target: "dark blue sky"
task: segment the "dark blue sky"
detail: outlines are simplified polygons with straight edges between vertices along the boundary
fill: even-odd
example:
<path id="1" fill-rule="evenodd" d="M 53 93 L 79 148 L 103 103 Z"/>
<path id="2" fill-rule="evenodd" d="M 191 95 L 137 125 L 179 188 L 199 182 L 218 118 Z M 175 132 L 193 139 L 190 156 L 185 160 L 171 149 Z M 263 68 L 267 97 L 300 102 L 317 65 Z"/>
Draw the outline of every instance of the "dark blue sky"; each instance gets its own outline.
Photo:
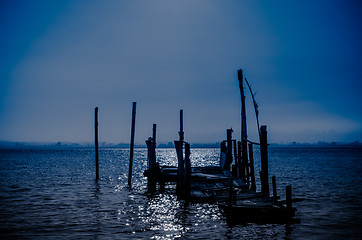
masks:
<path id="1" fill-rule="evenodd" d="M 0 85 L 0 140 L 15 141 L 93 141 L 93 110 L 97 105 L 100 109 L 100 141 L 117 142 L 129 142 L 132 100 L 138 102 L 136 142 L 141 143 L 151 134 L 153 122 L 158 124 L 158 139 L 163 142 L 172 141 L 177 138 L 179 109 L 184 108 L 186 139 L 191 142 L 215 142 L 225 138 L 225 128 L 233 127 L 236 137 L 240 137 L 240 102 L 236 71 L 241 67 L 257 93 L 256 98 L 259 103 L 261 123 L 268 125 L 271 142 L 362 141 L 361 85 L 362 73 L 361 24 L 362 9 L 360 1 L 136 1 L 15 1 L 0 2 Z M 250 139 L 256 140 L 255 121 L 249 98 L 248 123 L 250 127 Z"/>

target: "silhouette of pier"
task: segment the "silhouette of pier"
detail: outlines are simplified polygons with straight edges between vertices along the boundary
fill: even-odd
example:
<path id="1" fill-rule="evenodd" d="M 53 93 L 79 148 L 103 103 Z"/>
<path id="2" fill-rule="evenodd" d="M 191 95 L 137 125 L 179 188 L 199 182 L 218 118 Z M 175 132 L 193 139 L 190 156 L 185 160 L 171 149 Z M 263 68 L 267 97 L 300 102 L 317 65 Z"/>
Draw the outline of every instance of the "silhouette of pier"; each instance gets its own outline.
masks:
<path id="1" fill-rule="evenodd" d="M 177 156 L 177 167 L 160 165 L 157 160 L 156 151 L 157 144 L 156 137 L 157 124 L 153 124 L 152 136 L 146 140 L 147 152 L 147 169 L 143 172 L 147 179 L 147 188 L 150 196 L 164 192 L 167 184 L 173 187 L 178 199 L 190 203 L 206 203 L 217 204 L 228 220 L 232 224 L 252 222 L 271 223 L 282 223 L 295 221 L 294 217 L 296 209 L 291 204 L 299 199 L 292 199 L 292 186 L 286 186 L 286 200 L 281 200 L 277 194 L 276 179 L 274 175 L 272 179 L 272 190 L 273 196 L 270 196 L 269 185 L 268 154 L 267 125 L 262 125 L 259 129 L 258 107 L 249 83 L 243 76 L 243 72 L 239 69 L 238 78 L 241 100 L 241 140 L 237 140 L 232 137 L 233 129 L 226 129 L 226 140 L 220 142 L 220 160 L 218 166 L 193 167 L 190 159 L 191 153 L 190 144 L 185 141 L 185 137 L 183 121 L 183 110 L 180 110 L 179 138 L 174 143 Z M 244 87 L 245 80 L 252 96 L 257 122 L 259 142 L 250 141 L 247 136 L 246 113 Z M 135 126 L 136 102 L 133 102 L 129 167 L 128 186 L 131 187 Z M 261 185 L 261 191 L 257 193 L 254 166 L 254 156 L 253 151 L 254 145 L 260 146 L 260 157 L 261 169 L 259 173 Z M 98 108 L 95 108 L 95 140 L 96 162 L 96 180 L 99 179 L 98 161 Z"/>
<path id="2" fill-rule="evenodd" d="M 162 166 L 157 162 L 156 151 L 156 141 L 154 137 L 151 137 L 146 141 L 148 149 L 148 169 L 144 170 L 144 174 L 148 179 L 148 193 L 153 194 L 165 191 L 165 185 L 170 184 L 176 185 L 176 193 L 179 200 L 184 200 L 188 203 L 211 203 L 218 204 L 220 209 L 231 223 L 261 222 L 274 223 L 281 223 L 294 221 L 294 219 L 296 209 L 292 206 L 293 199 L 292 198 L 291 185 L 286 187 L 286 197 L 285 201 L 280 201 L 276 189 L 276 180 L 274 175 L 272 178 L 273 196 L 270 196 L 269 191 L 268 153 L 267 130 L 267 126 L 264 125 L 259 128 L 259 122 L 258 120 L 259 143 L 253 142 L 247 139 L 245 99 L 243 83 L 244 80 L 242 70 L 238 70 L 238 77 L 242 103 L 241 118 L 241 134 L 242 138 L 240 142 L 232 138 L 233 129 L 226 129 L 227 140 L 221 141 L 220 152 L 220 163 L 218 166 L 196 167 L 191 167 L 190 157 L 191 153 L 190 148 L 190 144 L 184 140 L 183 121 L 183 110 L 180 110 L 180 123 L 179 140 L 174 141 L 178 160 L 178 166 Z M 254 167 L 253 145 L 260 145 L 261 173 L 260 171 L 261 189 L 260 193 L 256 191 Z M 257 107 L 254 99 L 254 106 Z M 257 108 L 255 111 L 258 114 Z"/>

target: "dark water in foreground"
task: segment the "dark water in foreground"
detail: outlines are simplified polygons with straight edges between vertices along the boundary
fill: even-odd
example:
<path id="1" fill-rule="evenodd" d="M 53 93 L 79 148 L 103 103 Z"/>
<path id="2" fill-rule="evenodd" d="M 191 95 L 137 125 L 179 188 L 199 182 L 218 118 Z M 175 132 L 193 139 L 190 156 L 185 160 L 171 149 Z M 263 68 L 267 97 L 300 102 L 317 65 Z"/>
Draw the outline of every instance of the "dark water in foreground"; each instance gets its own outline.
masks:
<path id="1" fill-rule="evenodd" d="M 307 199 L 294 205 L 298 208 L 297 216 L 302 222 L 295 224 L 249 224 L 241 226 L 228 226 L 216 206 L 207 204 L 194 204 L 187 207 L 168 192 L 153 198 L 147 198 L 146 191 L 146 180 L 142 173 L 146 166 L 146 149 L 135 149 L 133 189 L 127 189 L 128 162 L 129 154 L 128 149 L 100 149 L 100 182 L 94 182 L 94 151 L 90 149 L 73 149 L 71 150 L 0 150 L 0 239 L 138 239 L 300 239 L 362 239 L 362 150 L 320 149 L 269 149 L 269 173 L 277 178 L 278 194 L 285 199 L 285 186 L 290 183 L 293 188 L 293 196 Z M 218 164 L 219 149 L 191 149 L 193 167 Z M 176 165 L 176 155 L 174 149 L 158 149 L 157 156 L 162 164 Z M 258 149 L 255 151 L 256 173 L 259 169 Z"/>

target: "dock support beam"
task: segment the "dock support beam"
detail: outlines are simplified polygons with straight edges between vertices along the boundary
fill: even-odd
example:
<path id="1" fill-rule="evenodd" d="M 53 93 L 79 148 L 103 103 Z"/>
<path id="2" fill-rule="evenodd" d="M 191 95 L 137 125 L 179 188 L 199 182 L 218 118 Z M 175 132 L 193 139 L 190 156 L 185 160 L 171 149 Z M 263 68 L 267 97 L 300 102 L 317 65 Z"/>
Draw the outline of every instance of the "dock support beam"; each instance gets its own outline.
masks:
<path id="1" fill-rule="evenodd" d="M 265 125 L 261 126 L 260 137 L 260 142 L 261 162 L 261 187 L 262 187 L 261 191 L 265 196 L 269 196 L 269 189 L 268 170 L 268 152 L 267 133 L 267 127 L 268 126 Z"/>
<path id="2" fill-rule="evenodd" d="M 95 120 L 94 126 L 95 132 L 95 153 L 96 169 L 96 179 L 98 182 L 99 178 L 99 160 L 98 143 L 98 107 L 96 107 L 95 110 L 95 116 L 94 114 Z"/>
<path id="3" fill-rule="evenodd" d="M 129 188 L 131 185 L 132 175 L 133 161 L 134 149 L 134 145 L 135 127 L 136 109 L 136 102 L 133 102 L 132 111 L 132 118 L 131 133 L 130 150 L 129 168 L 128 183 Z"/>

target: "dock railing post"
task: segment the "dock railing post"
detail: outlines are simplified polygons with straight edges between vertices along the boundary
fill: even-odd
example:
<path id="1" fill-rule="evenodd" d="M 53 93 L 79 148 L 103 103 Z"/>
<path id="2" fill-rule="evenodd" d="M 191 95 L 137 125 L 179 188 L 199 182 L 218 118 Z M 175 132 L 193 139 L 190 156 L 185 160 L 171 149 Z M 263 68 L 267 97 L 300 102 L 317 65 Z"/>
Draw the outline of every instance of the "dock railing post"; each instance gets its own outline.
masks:
<path id="1" fill-rule="evenodd" d="M 99 178 L 99 160 L 98 143 L 98 107 L 96 107 L 95 110 L 95 116 L 94 114 L 95 120 L 94 124 L 95 134 L 95 153 L 96 169 L 96 179 L 98 182 Z"/>
<path id="2" fill-rule="evenodd" d="M 130 151 L 129 168 L 128 182 L 128 186 L 131 186 L 132 172 L 133 164 L 134 146 L 135 127 L 136 109 L 136 102 L 133 102 L 132 111 L 132 117 L 131 134 Z"/>
<path id="3" fill-rule="evenodd" d="M 254 167 L 253 150 L 253 144 L 251 143 L 249 143 L 249 153 L 250 169 L 250 174 L 251 184 L 250 188 L 252 191 L 256 191 L 255 174 Z"/>
<path id="4" fill-rule="evenodd" d="M 264 125 L 262 127 L 261 125 L 260 138 L 260 142 L 261 162 L 261 182 L 262 192 L 265 196 L 269 196 L 269 189 L 268 170 L 268 152 L 267 133 L 267 127 L 268 126 Z"/>

